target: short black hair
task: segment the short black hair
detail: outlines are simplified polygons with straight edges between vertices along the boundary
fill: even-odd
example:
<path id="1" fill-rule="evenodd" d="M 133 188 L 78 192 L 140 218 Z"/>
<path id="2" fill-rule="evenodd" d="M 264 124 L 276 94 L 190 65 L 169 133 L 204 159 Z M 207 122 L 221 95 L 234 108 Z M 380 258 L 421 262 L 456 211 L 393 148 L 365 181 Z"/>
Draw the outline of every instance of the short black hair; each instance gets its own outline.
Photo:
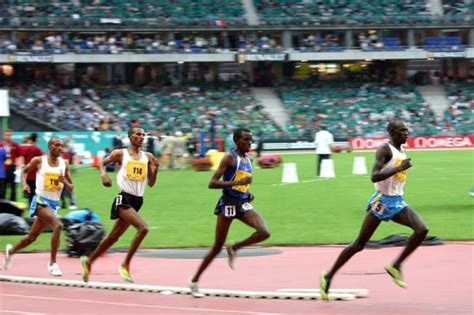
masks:
<path id="1" fill-rule="evenodd" d="M 134 126 L 134 127 L 129 128 L 128 133 L 128 137 L 129 137 L 133 134 L 135 133 L 136 129 L 141 129 L 143 128 L 139 127 Z"/>
<path id="2" fill-rule="evenodd" d="M 391 120 L 390 120 L 387 126 L 387 131 L 390 133 L 395 129 L 404 123 L 401 119 L 396 118 Z"/>
<path id="3" fill-rule="evenodd" d="M 32 142 L 36 142 L 38 137 L 37 133 L 33 132 L 29 137 L 29 138 Z"/>
<path id="4" fill-rule="evenodd" d="M 53 137 L 49 139 L 48 143 L 48 147 L 52 144 L 54 140 L 58 140 L 62 141 L 62 139 L 56 136 L 53 136 Z"/>
<path id="5" fill-rule="evenodd" d="M 242 127 L 238 127 L 240 128 L 235 129 L 233 133 L 233 138 L 234 142 L 238 141 L 242 136 L 242 133 L 245 132 L 251 133 L 251 130 L 247 128 Z"/>

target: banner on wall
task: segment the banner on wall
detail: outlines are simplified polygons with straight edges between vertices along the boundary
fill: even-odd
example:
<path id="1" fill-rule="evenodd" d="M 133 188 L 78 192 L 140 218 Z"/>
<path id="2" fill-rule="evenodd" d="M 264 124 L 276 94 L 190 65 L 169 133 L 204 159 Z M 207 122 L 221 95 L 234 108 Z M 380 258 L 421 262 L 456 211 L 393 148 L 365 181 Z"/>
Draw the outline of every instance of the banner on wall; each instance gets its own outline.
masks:
<path id="1" fill-rule="evenodd" d="M 7 60 L 10 63 L 48 63 L 53 62 L 53 56 L 51 55 L 43 55 L 27 54 L 29 55 L 23 54 L 17 54 L 13 55 L 8 55 Z"/>
<path id="2" fill-rule="evenodd" d="M 406 148 L 417 149 L 445 149 L 468 148 L 474 148 L 474 135 L 469 136 L 433 136 L 413 137 L 409 137 L 406 144 Z M 371 150 L 375 149 L 383 143 L 389 140 L 387 137 L 377 137 L 373 138 L 361 137 L 349 138 L 349 142 L 354 150 Z"/>
<path id="3" fill-rule="evenodd" d="M 98 151 L 104 151 L 108 147 L 112 147 L 112 141 L 116 134 L 115 132 L 81 131 L 65 131 L 63 132 L 35 132 L 38 136 L 38 145 L 43 152 L 47 152 L 47 143 L 53 136 L 58 137 L 66 141 L 70 140 L 76 154 L 81 156 L 87 151 L 96 156 Z M 19 143 L 23 143 L 23 138 L 31 134 L 31 132 L 14 132 L 13 136 L 13 140 Z M 122 133 L 122 137 L 126 137 L 126 133 Z"/>

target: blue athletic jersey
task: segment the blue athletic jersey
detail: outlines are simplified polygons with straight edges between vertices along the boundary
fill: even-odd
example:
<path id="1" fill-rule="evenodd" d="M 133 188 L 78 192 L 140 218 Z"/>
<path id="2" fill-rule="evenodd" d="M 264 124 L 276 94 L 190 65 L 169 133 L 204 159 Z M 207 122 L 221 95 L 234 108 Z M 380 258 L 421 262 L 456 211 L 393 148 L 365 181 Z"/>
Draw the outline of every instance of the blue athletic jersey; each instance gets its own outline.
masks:
<path id="1" fill-rule="evenodd" d="M 232 181 L 239 180 L 248 176 L 252 176 L 252 169 L 251 159 L 247 153 L 244 159 L 240 158 L 236 150 L 231 150 L 230 152 L 234 158 L 234 164 L 232 168 L 228 168 L 225 172 L 223 177 L 224 181 Z M 224 188 L 223 191 L 224 194 L 240 199 L 249 199 L 249 194 L 248 192 L 250 184 L 242 185 L 234 186 L 230 188 Z"/>

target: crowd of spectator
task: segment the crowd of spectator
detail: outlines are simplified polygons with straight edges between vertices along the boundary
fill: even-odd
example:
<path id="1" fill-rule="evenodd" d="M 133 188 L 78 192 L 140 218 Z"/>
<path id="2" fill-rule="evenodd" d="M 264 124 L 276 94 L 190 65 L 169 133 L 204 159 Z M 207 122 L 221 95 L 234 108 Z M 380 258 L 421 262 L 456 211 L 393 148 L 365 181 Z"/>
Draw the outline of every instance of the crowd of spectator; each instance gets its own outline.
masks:
<path id="1" fill-rule="evenodd" d="M 62 54 L 70 52 L 87 54 L 88 53 L 110 54 L 131 53 L 171 53 L 175 52 L 186 53 L 216 53 L 234 51 L 252 53 L 282 50 L 281 39 L 273 35 L 251 33 L 247 34 L 241 33 L 230 39 L 219 34 L 205 34 L 187 33 L 179 34 L 173 38 L 166 38 L 165 34 L 143 34 L 121 33 L 108 34 L 104 33 L 95 35 L 75 33 L 50 33 L 44 34 L 38 33 L 24 34 L 20 37 L 12 33 L 0 33 L 0 53 L 12 53 L 25 50 L 37 53 Z"/>
<path id="2" fill-rule="evenodd" d="M 219 1 L 215 0 L 160 0 L 158 4 L 155 0 L 75 0 L 71 1 L 57 0 L 9 0 L 0 9 L 0 24 L 8 24 L 16 26 L 31 25 L 29 26 L 42 25 L 54 26 L 60 24 L 90 26 L 108 25 L 125 26 L 145 25 L 149 27 L 157 27 L 167 25 L 175 25 L 221 27 L 232 25 L 247 25 L 246 12 L 240 0 Z M 442 0 L 443 17 L 432 13 L 431 1 L 421 0 L 376 0 L 372 1 L 354 0 L 253 0 L 261 25 L 311 25 L 330 24 L 351 25 L 372 23 L 373 24 L 400 24 L 433 23 L 444 21 L 472 22 L 474 11 L 474 3 L 468 0 Z"/>
<path id="3" fill-rule="evenodd" d="M 9 92 L 9 104 L 13 108 L 62 130 L 94 130 L 99 124 L 106 114 L 101 108 L 97 106 L 93 100 L 96 96 L 94 90 L 90 89 L 63 89 L 53 83 L 19 83 L 8 86 Z"/>
<path id="4" fill-rule="evenodd" d="M 426 22 L 431 20 L 430 4 L 423 0 L 401 0 L 397 1 L 387 0 L 366 1 L 358 0 L 344 0 L 340 1 L 324 0 L 315 0 L 311 1 L 299 0 L 254 0 L 255 5 L 261 18 L 262 23 L 271 24 L 287 25 L 296 24 L 310 25 L 329 24 L 363 24 L 370 22 L 378 24 L 418 22 Z"/>
<path id="5" fill-rule="evenodd" d="M 471 135 L 474 129 L 472 125 L 474 110 L 474 82 L 471 81 L 465 82 L 459 82 L 453 81 L 449 82 L 445 85 L 450 105 L 444 113 L 444 129 L 453 135 L 462 134 Z"/>
<path id="6" fill-rule="evenodd" d="M 468 134 L 473 131 L 470 125 L 474 103 L 474 87 L 468 83 L 450 83 L 445 86 L 451 103 L 443 117 L 438 117 L 423 99 L 416 86 L 406 84 L 396 85 L 385 83 L 360 83 L 344 81 L 332 81 L 309 84 L 293 81 L 276 88 L 290 117 L 290 124 L 284 129 L 279 128 L 262 110 L 262 106 L 243 82 L 233 82 L 217 87 L 195 85 L 167 87 L 152 85 L 138 88 L 124 85 L 88 88 L 61 89 L 51 83 L 37 84 L 17 84 L 10 87 L 11 107 L 65 130 L 123 130 L 133 126 L 141 126 L 148 130 L 157 130 L 161 132 L 170 132 L 177 130 L 188 133 L 207 128 L 213 119 L 217 135 L 224 137 L 227 130 L 240 126 L 246 126 L 258 132 L 264 139 L 293 138 L 311 138 L 315 128 L 322 123 L 327 125 L 336 138 L 343 139 L 353 136 L 382 136 L 387 119 L 401 117 L 409 123 L 413 135 L 439 135 Z"/>
<path id="7" fill-rule="evenodd" d="M 474 2 L 471 0 L 442 0 L 443 14 L 447 17 L 466 15 L 470 15 L 474 14 Z"/>
<path id="8" fill-rule="evenodd" d="M 115 86 L 88 88 L 61 89 L 53 84 L 17 84 L 10 87 L 10 103 L 13 108 L 40 119 L 64 130 L 125 130 L 131 126 L 141 126 L 148 130 L 159 130 L 163 132 L 179 130 L 185 133 L 207 128 L 210 122 L 211 113 L 216 127 L 216 134 L 226 136 L 227 129 L 232 129 L 238 126 L 246 126 L 269 134 L 278 133 L 280 130 L 262 110 L 261 106 L 247 87 L 238 84 L 234 85 L 230 84 L 224 88 L 208 89 L 196 86 L 182 87 L 166 87 L 150 86 L 138 88 L 133 88 L 129 86 Z"/>
<path id="9" fill-rule="evenodd" d="M 0 32 L 0 54 L 9 54 L 23 51 L 27 51 L 36 54 L 63 54 L 67 53 L 90 54 L 116 54 L 127 53 L 148 54 L 171 53 L 223 53 L 231 51 L 245 53 L 269 53 L 295 50 L 304 51 L 326 51 L 335 52 L 344 50 L 343 36 L 335 32 L 303 34 L 295 44 L 295 46 L 284 50 L 281 34 L 273 32 L 266 33 L 260 32 L 234 33 L 230 36 L 226 33 L 193 33 L 187 32 L 171 34 L 167 33 L 143 34 L 124 32 L 89 34 L 69 32 L 23 33 L 17 35 L 15 32 Z M 384 37 L 374 30 L 366 32 L 360 32 L 354 36 L 355 47 L 365 51 L 392 50 L 402 50 L 407 47 L 402 45 L 399 37 Z M 417 43 L 419 47 L 429 51 L 457 51 L 464 50 L 467 46 L 463 44 L 461 36 L 428 36 Z"/>
<path id="10" fill-rule="evenodd" d="M 293 138 L 309 138 L 317 126 L 321 124 L 327 125 L 336 138 L 343 139 L 355 136 L 383 136 L 385 123 L 393 117 L 401 117 L 409 123 L 413 135 L 435 135 L 445 133 L 440 118 L 436 117 L 433 111 L 422 98 L 416 87 L 409 85 L 391 85 L 383 83 L 360 83 L 341 81 L 343 82 L 328 82 L 320 83 L 309 86 L 296 82 L 291 85 L 279 88 L 279 93 L 283 102 L 291 116 L 291 123 L 286 128 Z"/>
<path id="11" fill-rule="evenodd" d="M 75 0 L 71 1 L 53 0 L 34 1 L 30 0 L 9 0 L 7 6 L 1 7 L 0 16 L 15 24 L 21 24 L 20 18 L 33 18 L 56 19 L 65 18 L 79 21 L 85 19 L 107 19 L 100 22 L 104 23 L 121 24 L 123 19 L 151 19 L 159 21 L 176 21 L 189 19 L 191 22 L 206 21 L 210 23 L 224 24 L 236 20 L 244 20 L 244 10 L 239 0 L 229 0 L 225 1 L 211 0 L 196 1 L 192 0 L 160 0 L 158 4 L 155 0 Z"/>

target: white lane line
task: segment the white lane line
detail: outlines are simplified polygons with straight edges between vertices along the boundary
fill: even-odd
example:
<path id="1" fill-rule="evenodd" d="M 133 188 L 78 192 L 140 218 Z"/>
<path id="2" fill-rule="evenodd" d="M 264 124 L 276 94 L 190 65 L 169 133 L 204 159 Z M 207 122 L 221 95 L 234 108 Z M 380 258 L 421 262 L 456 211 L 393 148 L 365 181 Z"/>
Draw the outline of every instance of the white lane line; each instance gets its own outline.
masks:
<path id="1" fill-rule="evenodd" d="M 30 315 L 47 315 L 44 313 L 29 312 L 23 311 L 18 311 L 10 310 L 0 309 L 0 314 L 13 314 Z"/>
<path id="2" fill-rule="evenodd" d="M 254 312 L 239 310 L 212 309 L 207 308 L 189 307 L 180 307 L 166 306 L 152 305 L 142 304 L 126 303 L 122 303 L 103 301 L 98 301 L 82 299 L 77 299 L 59 298 L 40 296 L 26 295 L 4 294 L 0 294 L 0 296 L 11 297 L 15 297 L 25 299 L 25 298 L 30 299 L 48 300 L 69 302 L 88 303 L 95 304 L 112 305 L 119 306 L 138 307 L 160 309 L 179 310 L 193 312 L 213 312 L 226 313 L 239 314 L 262 315 L 283 315 L 283 313 L 276 313 Z M 189 300 L 192 300 L 191 296 Z"/>

